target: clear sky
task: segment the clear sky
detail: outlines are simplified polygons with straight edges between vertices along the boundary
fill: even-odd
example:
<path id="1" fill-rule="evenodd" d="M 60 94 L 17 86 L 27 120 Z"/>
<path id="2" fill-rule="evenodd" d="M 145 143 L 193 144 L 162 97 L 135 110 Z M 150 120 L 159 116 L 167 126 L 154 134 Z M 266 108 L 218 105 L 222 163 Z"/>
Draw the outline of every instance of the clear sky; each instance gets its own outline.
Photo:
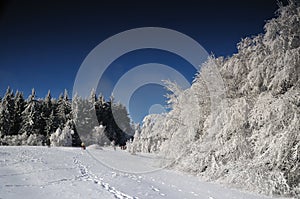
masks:
<path id="1" fill-rule="evenodd" d="M 161 27 L 173 29 L 186 34 L 200 43 L 208 53 L 218 56 L 229 56 L 237 52 L 236 45 L 242 38 L 263 32 L 263 26 L 265 21 L 275 16 L 274 12 L 278 9 L 277 0 L 253 0 L 235 1 L 231 0 L 225 1 L 220 0 L 200 1 L 112 1 L 98 1 L 34 0 L 0 0 L 0 96 L 4 95 L 6 89 L 9 85 L 14 91 L 19 90 L 24 92 L 25 98 L 29 95 L 31 88 L 35 88 L 38 97 L 44 97 L 49 89 L 55 99 L 66 88 L 71 95 L 76 74 L 84 59 L 93 48 L 109 37 L 125 30 L 142 27 Z M 196 71 L 184 60 L 174 54 L 158 50 L 139 50 L 122 56 L 113 62 L 110 67 L 106 70 L 105 75 L 99 84 L 103 85 L 101 91 L 107 98 L 116 82 L 125 72 L 138 65 L 153 62 L 165 64 L 177 69 L 191 82 Z M 152 104 L 164 104 L 164 89 L 157 85 L 144 85 L 135 92 L 130 103 L 130 109 L 131 117 L 136 121 L 140 121 L 149 111 Z M 181 66 L 187 66 L 183 70 Z"/>

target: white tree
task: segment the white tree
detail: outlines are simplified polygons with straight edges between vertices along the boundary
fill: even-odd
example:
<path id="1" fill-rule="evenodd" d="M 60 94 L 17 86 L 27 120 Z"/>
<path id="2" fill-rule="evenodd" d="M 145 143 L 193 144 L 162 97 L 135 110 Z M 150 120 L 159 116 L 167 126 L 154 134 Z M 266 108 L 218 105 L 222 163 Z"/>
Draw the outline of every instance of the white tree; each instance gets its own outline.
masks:
<path id="1" fill-rule="evenodd" d="M 140 134 L 130 144 L 130 148 L 140 152 L 158 152 L 165 155 L 166 159 L 173 160 L 171 165 L 182 170 L 195 173 L 206 179 L 227 183 L 233 183 L 243 188 L 270 194 L 279 194 L 291 196 L 300 196 L 300 124 L 300 36 L 300 9 L 297 3 L 290 1 L 286 7 L 280 7 L 278 17 L 268 21 L 265 26 L 266 34 L 244 39 L 238 44 L 238 53 L 229 58 L 211 58 L 201 66 L 201 70 L 190 88 L 181 91 L 175 83 L 168 83 L 167 87 L 173 94 L 169 95 L 169 100 L 172 110 L 166 114 L 145 116 Z M 222 92 L 222 90 L 216 86 L 223 80 L 227 87 L 223 97 L 212 94 Z M 222 76 L 212 74 L 217 69 Z"/>
<path id="2" fill-rule="evenodd" d="M 64 147 L 72 146 L 72 136 L 74 133 L 74 131 L 67 126 L 62 130 L 59 127 L 56 131 L 56 132 L 51 134 L 50 138 L 51 146 L 66 146 Z"/>
<path id="3" fill-rule="evenodd" d="M 0 136 L 3 136 L 18 133 L 16 132 L 11 132 L 14 122 L 14 97 L 13 93 L 9 87 L 8 87 L 3 99 L 0 105 Z"/>
<path id="4" fill-rule="evenodd" d="M 36 90 L 32 89 L 32 92 L 28 99 L 26 104 L 25 109 L 22 113 L 22 126 L 20 132 L 23 133 L 27 133 L 27 135 L 34 134 L 42 134 L 43 132 L 43 127 L 41 121 L 42 121 L 41 112 L 40 107 L 41 109 L 40 102 L 35 99 L 35 91 Z"/>

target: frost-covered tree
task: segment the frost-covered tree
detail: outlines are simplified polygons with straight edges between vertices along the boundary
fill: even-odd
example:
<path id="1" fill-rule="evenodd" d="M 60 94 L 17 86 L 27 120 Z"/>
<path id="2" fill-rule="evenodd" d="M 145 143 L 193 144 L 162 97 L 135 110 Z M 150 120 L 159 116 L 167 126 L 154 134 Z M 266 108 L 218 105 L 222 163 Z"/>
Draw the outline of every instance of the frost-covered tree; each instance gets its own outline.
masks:
<path id="1" fill-rule="evenodd" d="M 59 121 L 56 113 L 56 106 L 55 102 L 52 98 L 51 93 L 49 90 L 45 98 L 42 103 L 42 115 L 44 122 L 44 131 L 47 138 L 47 139 L 49 138 L 51 133 L 55 131 L 55 129 L 57 129 L 59 125 Z"/>
<path id="2" fill-rule="evenodd" d="M 135 134 L 134 132 L 134 137 L 130 139 L 126 142 L 127 150 L 128 151 L 132 154 L 136 154 L 137 151 L 141 151 L 141 146 L 139 144 L 141 143 L 139 139 L 140 139 L 141 129 L 141 128 L 140 124 L 136 124 L 135 126 L 134 124 Z M 134 140 L 134 144 L 133 142 Z"/>
<path id="3" fill-rule="evenodd" d="M 76 95 L 72 103 L 72 113 L 76 126 L 77 130 L 81 136 L 82 141 L 86 144 L 89 143 L 90 137 L 94 128 L 99 125 L 97 118 L 96 111 L 95 107 L 97 98 L 94 90 L 92 90 L 90 95 L 88 99 L 83 99 L 80 97 Z"/>
<path id="4" fill-rule="evenodd" d="M 104 132 L 106 136 L 110 141 L 115 140 L 116 144 L 120 145 L 124 145 L 129 138 L 125 131 L 131 132 L 132 131 L 129 118 L 128 113 L 125 107 L 119 104 L 114 104 L 111 97 L 111 101 L 105 101 L 103 96 L 101 94 L 98 98 L 94 90 L 92 90 L 90 95 L 88 99 L 83 99 L 75 94 L 72 104 L 72 115 L 73 115 L 77 130 L 79 133 L 83 142 L 87 144 L 91 142 L 91 137 L 94 136 L 95 129 L 96 129 L 101 125 L 105 127 Z"/>
<path id="5" fill-rule="evenodd" d="M 49 138 L 49 137 L 54 130 L 58 128 L 58 124 L 56 123 L 57 121 L 57 116 L 56 118 L 55 113 L 53 109 L 48 117 L 45 117 L 45 126 L 44 130 L 46 134 L 46 137 Z"/>
<path id="6" fill-rule="evenodd" d="M 128 134 L 133 134 L 133 130 L 130 122 L 131 122 L 129 115 L 126 108 L 123 104 L 119 103 L 115 103 L 113 104 L 112 105 L 112 110 L 113 118 L 116 123 L 120 129 Z"/>
<path id="7" fill-rule="evenodd" d="M 124 143 L 130 138 L 116 125 L 112 115 L 111 103 L 105 101 L 103 96 L 97 97 L 94 90 L 91 91 L 91 96 L 87 99 L 82 99 L 77 96 L 74 97 L 71 108 L 71 101 L 69 100 L 67 91 L 65 90 L 64 94 L 60 96 L 58 100 L 52 98 L 50 90 L 44 99 L 35 100 L 35 90 L 33 89 L 31 94 L 25 102 L 23 94 L 17 91 L 15 98 L 12 91 L 9 88 L 0 104 L 0 145 L 44 145 L 49 138 L 58 128 L 63 129 L 68 128 L 73 131 L 72 136 L 72 146 L 80 146 L 81 142 L 78 132 L 79 132 L 83 140 L 86 138 L 90 140 L 94 140 L 101 144 L 105 137 L 109 138 L 109 142 L 114 139 L 117 141 L 117 144 Z M 115 105 L 116 116 L 123 118 L 121 125 L 125 128 L 129 129 L 130 125 L 130 121 L 125 107 L 119 104 Z M 99 125 L 105 123 L 109 128 L 103 127 L 102 131 Z M 106 136 L 102 135 L 103 132 Z"/>
<path id="8" fill-rule="evenodd" d="M 54 132 L 56 133 L 52 133 L 50 137 L 51 146 L 66 146 L 64 147 L 72 146 L 72 134 L 75 132 L 72 130 L 67 126 L 62 130 L 59 128 Z"/>
<path id="9" fill-rule="evenodd" d="M 34 134 L 43 134 L 43 127 L 41 110 L 40 102 L 35 99 L 35 91 L 33 88 L 31 94 L 27 100 L 27 102 L 25 106 L 25 110 L 22 113 L 22 126 L 20 132 L 21 134 L 26 133 L 27 135 Z"/>
<path id="10" fill-rule="evenodd" d="M 8 88 L 2 100 L 0 108 L 0 135 L 2 136 L 14 134 L 14 132 L 12 132 L 13 128 L 14 120 L 14 97 L 13 93 L 9 87 Z"/>
<path id="11" fill-rule="evenodd" d="M 268 21 L 265 26 L 265 34 L 243 39 L 238 45 L 238 53 L 228 58 L 211 58 L 201 66 L 201 70 L 190 88 L 181 91 L 175 84 L 168 83 L 167 88 L 174 93 L 168 96 L 171 107 L 171 111 L 165 114 L 148 116 L 144 119 L 141 132 L 131 145 L 136 151 L 161 153 L 170 161 L 168 165 L 178 169 L 197 174 L 205 179 L 234 184 L 242 188 L 268 194 L 294 196 L 300 195 L 300 109 L 300 21 L 300 6 L 294 1 L 289 1 L 289 5 L 280 7 L 278 11 L 278 17 Z M 221 84 L 223 80 L 226 89 L 216 87 L 215 81 Z M 217 70 L 217 76 L 211 73 Z"/>
<path id="12" fill-rule="evenodd" d="M 18 134 L 19 130 L 20 131 L 22 123 L 22 113 L 25 109 L 25 101 L 22 93 L 18 91 L 17 91 L 15 96 L 14 105 L 14 120 L 13 124 L 12 129 L 13 134 Z"/>
<path id="13" fill-rule="evenodd" d="M 46 118 L 53 112 L 54 108 L 53 101 L 52 103 L 52 98 L 50 90 L 49 90 L 46 96 L 43 101 L 42 106 L 42 111 L 45 118 Z"/>
<path id="14" fill-rule="evenodd" d="M 26 138 L 25 145 L 34 146 L 39 146 L 44 145 L 44 136 L 42 135 L 35 134 L 31 134 Z"/>
<path id="15" fill-rule="evenodd" d="M 70 118 L 71 120 L 71 103 L 70 103 L 67 90 L 66 90 L 63 92 L 65 93 L 60 95 L 58 100 L 57 102 L 56 111 L 58 126 L 61 128 L 63 128 L 66 123 Z"/>
<path id="16" fill-rule="evenodd" d="M 81 144 L 82 142 L 80 137 L 78 133 L 76 125 L 73 119 L 71 119 L 67 121 L 65 125 L 65 128 L 67 128 L 71 130 L 72 130 L 72 145 L 73 147 L 77 147 L 81 146 Z"/>

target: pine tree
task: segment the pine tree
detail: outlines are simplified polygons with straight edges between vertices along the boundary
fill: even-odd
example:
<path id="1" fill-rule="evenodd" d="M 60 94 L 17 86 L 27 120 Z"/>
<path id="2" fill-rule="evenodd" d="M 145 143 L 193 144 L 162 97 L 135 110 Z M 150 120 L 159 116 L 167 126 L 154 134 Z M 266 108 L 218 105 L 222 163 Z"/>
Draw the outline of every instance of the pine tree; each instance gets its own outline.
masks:
<path id="1" fill-rule="evenodd" d="M 66 89 L 63 96 L 61 93 L 57 102 L 56 112 L 58 119 L 58 126 L 62 129 L 65 125 L 68 120 L 71 119 L 71 103 L 69 102 L 68 93 Z"/>
<path id="2" fill-rule="evenodd" d="M 40 121 L 42 120 L 41 112 L 40 107 L 41 109 L 40 102 L 35 99 L 35 91 L 33 88 L 31 94 L 27 100 L 27 105 L 26 103 L 25 109 L 22 113 L 22 118 L 23 122 L 22 123 L 21 132 L 22 134 L 25 133 L 28 135 L 33 134 L 43 134 L 43 127 Z"/>
<path id="3" fill-rule="evenodd" d="M 68 120 L 65 126 L 66 129 L 66 127 L 71 130 L 72 130 L 72 135 L 71 133 L 72 139 L 72 145 L 73 147 L 77 147 L 81 146 L 82 140 L 81 142 L 81 138 L 80 138 L 78 133 L 77 130 L 75 123 L 73 119 L 69 120 Z"/>
<path id="4" fill-rule="evenodd" d="M 88 118 L 90 118 L 89 123 L 89 132 L 91 132 L 95 127 L 99 125 L 99 123 L 97 119 L 96 110 L 97 101 L 97 97 L 96 93 L 94 89 L 92 89 L 88 100 L 87 110 Z"/>
<path id="5" fill-rule="evenodd" d="M 12 132 L 14 132 L 14 134 L 18 134 L 21 128 L 22 120 L 22 113 L 25 109 L 25 104 L 26 104 L 22 93 L 18 91 L 17 91 L 15 96 L 14 111 L 14 121 L 12 129 Z"/>
<path id="6" fill-rule="evenodd" d="M 92 89 L 90 95 L 88 99 L 83 99 L 79 97 L 76 96 L 76 97 L 73 102 L 73 112 L 76 123 L 76 125 L 77 129 L 81 136 L 82 141 L 86 143 L 87 143 L 87 141 L 91 135 L 94 128 L 99 125 L 99 124 L 96 113 L 97 109 L 97 96 L 94 89 Z"/>
<path id="7" fill-rule="evenodd" d="M 45 117 L 48 117 L 51 113 L 53 109 L 52 100 L 52 98 L 50 90 L 49 90 L 44 100 L 43 101 L 42 110 L 44 114 Z"/>
<path id="8" fill-rule="evenodd" d="M 71 145 L 74 146 L 80 146 L 81 142 L 81 140 L 78 134 L 77 129 L 75 124 L 78 119 L 82 119 L 80 117 L 80 112 L 77 111 L 80 109 L 81 101 L 81 99 L 77 96 L 74 97 L 72 104 L 70 103 L 67 90 L 65 90 L 63 95 L 61 94 L 58 99 L 57 104 L 55 107 L 55 112 L 51 113 L 50 118 L 46 121 L 48 122 L 46 126 L 47 126 L 48 131 L 53 132 L 53 130 L 58 129 L 56 128 L 64 129 L 66 128 L 72 130 L 72 141 Z M 78 125 L 76 126 L 80 126 L 80 122 L 76 124 Z"/>
<path id="9" fill-rule="evenodd" d="M 55 105 L 53 102 L 53 101 L 50 90 L 49 90 L 42 104 L 42 111 L 44 123 L 45 128 L 44 129 L 44 133 L 47 139 L 49 138 L 51 133 L 55 131 L 58 127 L 58 123 L 56 114 L 55 109 Z"/>
<path id="10" fill-rule="evenodd" d="M 7 135 L 13 134 L 12 129 L 14 122 L 14 97 L 13 93 L 9 87 L 8 88 L 4 97 L 2 100 L 1 106 L 0 109 L 0 133 L 1 137 Z"/>
<path id="11" fill-rule="evenodd" d="M 133 129 L 131 128 L 129 115 L 125 106 L 120 103 L 116 103 L 118 104 L 112 104 L 112 108 L 113 118 L 118 126 L 121 130 L 130 134 L 134 133 L 133 132 Z"/>
<path id="12" fill-rule="evenodd" d="M 122 105 L 118 104 L 114 104 L 114 98 L 112 95 L 109 102 L 103 102 L 101 98 L 98 99 L 100 100 L 97 104 L 97 109 L 96 107 L 97 112 L 97 116 L 99 123 L 102 123 L 105 127 L 105 131 L 106 135 L 111 141 L 114 140 L 117 145 L 125 145 L 127 140 L 130 139 L 128 135 L 124 132 L 124 130 L 129 129 L 131 129 L 130 124 L 130 120 L 126 109 L 127 108 Z M 123 130 L 121 129 L 124 128 Z"/>

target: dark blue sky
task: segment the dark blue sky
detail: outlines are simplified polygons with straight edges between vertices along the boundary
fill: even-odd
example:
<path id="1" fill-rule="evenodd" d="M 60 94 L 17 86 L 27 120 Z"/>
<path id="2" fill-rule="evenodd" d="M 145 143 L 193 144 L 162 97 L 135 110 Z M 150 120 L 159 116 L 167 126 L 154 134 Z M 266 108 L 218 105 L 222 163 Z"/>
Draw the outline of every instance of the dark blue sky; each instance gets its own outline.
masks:
<path id="1" fill-rule="evenodd" d="M 212 53 L 216 56 L 230 56 L 237 51 L 236 44 L 241 38 L 262 33 L 265 21 L 275 16 L 274 12 L 277 10 L 277 0 L 218 1 L 214 0 L 208 1 L 170 1 L 161 2 L 157 1 L 82 1 L 49 0 L 37 1 L 30 0 L 26 1 L 16 0 L 2 1 L 0 7 L 0 97 L 4 94 L 8 85 L 14 90 L 22 90 L 27 98 L 32 87 L 36 89 L 38 97 L 44 97 L 49 89 L 56 98 L 65 88 L 71 93 L 76 74 L 82 62 L 89 52 L 102 41 L 115 34 L 129 29 L 150 26 L 174 29 L 191 37 L 200 43 L 208 53 Z M 176 64 L 187 64 L 182 60 L 169 53 L 156 50 L 143 51 L 128 54 L 121 57 L 115 61 L 106 73 L 108 78 L 113 82 L 125 72 L 136 65 L 154 61 L 172 66 L 176 68 Z M 156 93 L 161 95 L 163 89 L 149 85 L 141 88 L 135 93 L 136 103 L 131 103 L 132 108 L 131 115 L 137 122 L 145 115 L 151 104 L 162 103 L 163 98 L 154 96 L 145 103 L 140 103 L 139 97 L 148 92 L 150 88 L 158 89 Z M 195 72 L 190 67 L 185 71 L 180 71 L 191 81 Z M 110 87 L 107 88 L 105 92 L 109 93 Z"/>

